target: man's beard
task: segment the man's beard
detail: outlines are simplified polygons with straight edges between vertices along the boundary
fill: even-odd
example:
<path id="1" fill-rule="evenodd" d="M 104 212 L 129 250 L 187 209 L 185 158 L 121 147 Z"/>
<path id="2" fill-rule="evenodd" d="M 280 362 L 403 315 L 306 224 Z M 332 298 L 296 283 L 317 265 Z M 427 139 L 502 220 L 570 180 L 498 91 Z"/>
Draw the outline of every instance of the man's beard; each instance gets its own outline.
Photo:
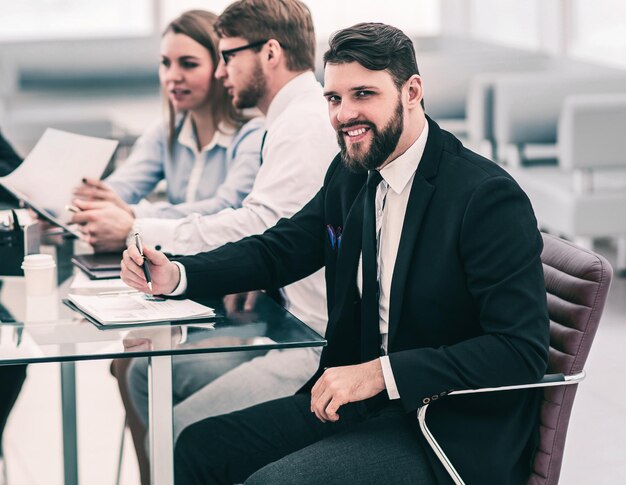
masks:
<path id="1" fill-rule="evenodd" d="M 347 123 L 338 127 L 337 134 L 343 163 L 350 169 L 357 171 L 364 171 L 376 169 L 382 165 L 383 163 L 396 148 L 404 127 L 403 107 L 399 97 L 398 102 L 393 116 L 384 128 L 379 132 L 377 128 L 373 123 L 366 121 L 356 121 Z M 368 126 L 372 134 L 372 139 L 369 150 L 365 154 L 351 156 L 348 152 L 347 146 L 344 137 L 343 131 L 352 126 Z"/>
<path id="2" fill-rule="evenodd" d="M 266 89 L 266 80 L 260 63 L 257 58 L 257 61 L 251 74 L 248 85 L 243 88 L 238 95 L 235 105 L 235 107 L 239 109 L 252 108 L 256 107 L 260 99 L 265 95 Z"/>

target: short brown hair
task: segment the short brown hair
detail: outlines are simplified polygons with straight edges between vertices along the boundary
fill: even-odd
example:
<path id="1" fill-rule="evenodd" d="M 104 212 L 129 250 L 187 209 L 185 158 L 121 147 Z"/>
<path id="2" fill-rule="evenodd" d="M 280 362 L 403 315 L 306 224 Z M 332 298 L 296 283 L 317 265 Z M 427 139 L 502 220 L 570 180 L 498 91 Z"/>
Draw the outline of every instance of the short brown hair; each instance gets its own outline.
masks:
<path id="1" fill-rule="evenodd" d="M 299 0 L 238 0 L 227 7 L 217 20 L 215 30 L 220 37 L 240 37 L 252 42 L 274 39 L 278 41 L 285 52 L 287 68 L 291 71 L 314 70 L 316 40 L 311 14 L 307 6 Z"/>
<path id="2" fill-rule="evenodd" d="M 399 29 L 392 26 L 380 23 L 360 23 L 336 32 L 330 38 L 328 51 L 324 55 L 324 67 L 327 63 L 334 64 L 340 64 L 350 62 L 356 62 L 369 70 L 387 70 L 399 90 L 412 75 L 419 73 L 414 46 L 410 38 Z M 424 99 L 420 103 L 424 108 Z"/>
<path id="3" fill-rule="evenodd" d="M 217 47 L 218 39 L 215 33 L 214 27 L 218 17 L 214 13 L 203 10 L 190 10 L 185 12 L 168 24 L 164 31 L 163 36 L 169 32 L 186 35 L 204 47 L 208 52 L 212 61 L 214 74 L 220 59 Z M 231 100 L 221 82 L 212 77 L 211 87 L 208 94 L 214 123 L 217 129 L 221 121 L 232 127 L 237 127 L 247 120 L 233 107 Z M 170 133 L 170 148 L 176 136 L 175 122 L 176 112 L 168 100 Z"/>

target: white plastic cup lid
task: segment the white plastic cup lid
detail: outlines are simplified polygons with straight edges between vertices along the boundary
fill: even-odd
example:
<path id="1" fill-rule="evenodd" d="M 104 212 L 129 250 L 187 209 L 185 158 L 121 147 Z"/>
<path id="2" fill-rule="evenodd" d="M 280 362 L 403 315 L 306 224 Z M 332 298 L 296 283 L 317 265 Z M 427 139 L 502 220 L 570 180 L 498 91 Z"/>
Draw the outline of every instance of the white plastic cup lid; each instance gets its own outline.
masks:
<path id="1" fill-rule="evenodd" d="M 25 256 L 22 265 L 22 269 L 26 268 L 30 269 L 45 268 L 55 267 L 55 262 L 51 254 L 32 254 Z"/>

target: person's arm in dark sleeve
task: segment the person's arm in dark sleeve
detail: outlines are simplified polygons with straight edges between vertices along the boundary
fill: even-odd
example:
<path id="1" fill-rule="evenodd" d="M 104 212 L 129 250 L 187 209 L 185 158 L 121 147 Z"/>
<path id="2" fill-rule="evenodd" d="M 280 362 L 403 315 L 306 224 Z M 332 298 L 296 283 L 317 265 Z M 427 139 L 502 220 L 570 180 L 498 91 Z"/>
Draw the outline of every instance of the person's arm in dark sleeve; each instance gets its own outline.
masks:
<path id="1" fill-rule="evenodd" d="M 235 243 L 229 243 L 215 250 L 177 259 L 185 268 L 187 279 L 186 295 L 190 297 L 228 294 L 266 288 L 279 288 L 312 274 L 324 265 L 324 225 L 325 189 L 338 163 L 337 159 L 330 167 L 323 187 L 305 207 L 289 219 L 281 219 L 274 227 L 269 229 L 262 234 L 245 238 Z"/>
<path id="2" fill-rule="evenodd" d="M 421 406 L 423 398 L 453 390 L 468 389 L 534 382 L 540 379 L 546 371 L 549 339 L 549 325 L 544 278 L 540 257 L 543 244 L 529 200 L 516 183 L 507 177 L 495 177 L 485 181 L 475 190 L 466 207 L 460 235 L 459 248 L 464 266 L 468 288 L 477 306 L 483 335 L 446 347 L 416 349 L 390 353 L 390 363 L 403 406 L 408 412 Z"/>

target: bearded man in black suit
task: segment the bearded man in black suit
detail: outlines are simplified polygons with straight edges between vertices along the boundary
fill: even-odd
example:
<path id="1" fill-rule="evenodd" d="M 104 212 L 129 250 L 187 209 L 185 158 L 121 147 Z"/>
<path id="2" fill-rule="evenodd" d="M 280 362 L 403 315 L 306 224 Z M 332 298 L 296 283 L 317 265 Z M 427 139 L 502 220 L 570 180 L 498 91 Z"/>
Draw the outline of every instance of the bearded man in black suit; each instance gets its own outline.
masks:
<path id="1" fill-rule="evenodd" d="M 399 30 L 383 24 L 359 24 L 335 34 L 325 55 L 325 90 L 330 118 L 342 149 L 330 167 L 320 192 L 298 213 L 262 234 L 172 263 L 161 253 L 146 247 L 155 293 L 205 296 L 287 285 L 325 266 L 329 321 L 319 370 L 298 394 L 197 423 L 183 431 L 175 450 L 176 484 L 207 483 L 424 483 L 445 483 L 450 480 L 416 425 L 416 409 L 429 402 L 429 427 L 467 483 L 490 484 L 524 483 L 529 474 L 540 395 L 534 390 L 447 397 L 449 391 L 534 382 L 543 376 L 547 366 L 549 324 L 541 260 L 542 241 L 529 199 L 502 168 L 470 151 L 425 115 L 422 84 L 411 40 Z M 127 284 L 148 292 L 137 250 L 131 247 L 125 252 L 122 275 Z"/>

